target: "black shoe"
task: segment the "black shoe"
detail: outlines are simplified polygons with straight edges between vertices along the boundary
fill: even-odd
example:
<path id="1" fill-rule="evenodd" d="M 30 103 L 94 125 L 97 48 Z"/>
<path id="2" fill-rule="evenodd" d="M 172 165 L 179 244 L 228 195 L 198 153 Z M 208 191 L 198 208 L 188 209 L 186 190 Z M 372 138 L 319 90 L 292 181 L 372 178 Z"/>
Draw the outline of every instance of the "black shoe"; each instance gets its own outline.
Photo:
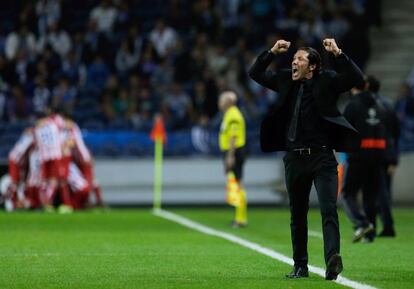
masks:
<path id="1" fill-rule="evenodd" d="M 360 241 L 363 237 L 372 232 L 375 230 L 372 224 L 367 225 L 369 226 L 364 227 L 360 227 L 355 230 L 354 236 L 352 242 L 354 243 Z"/>
<path id="2" fill-rule="evenodd" d="M 343 267 L 342 260 L 341 256 L 339 254 L 335 254 L 331 256 L 328 261 L 325 279 L 328 280 L 336 280 L 338 275 L 343 271 Z"/>
<path id="3" fill-rule="evenodd" d="M 377 236 L 380 237 L 395 237 L 396 235 L 395 230 L 393 229 L 385 229 Z"/>
<path id="4" fill-rule="evenodd" d="M 232 221 L 230 225 L 231 225 L 232 228 L 245 228 L 247 226 L 247 222 L 242 222 Z"/>
<path id="5" fill-rule="evenodd" d="M 308 269 L 307 267 L 295 266 L 294 266 L 293 270 L 288 274 L 285 276 L 288 278 L 294 279 L 298 278 L 302 278 L 309 277 Z"/>
<path id="6" fill-rule="evenodd" d="M 370 243 L 374 242 L 374 237 L 370 236 L 365 236 L 362 240 L 363 243 Z"/>

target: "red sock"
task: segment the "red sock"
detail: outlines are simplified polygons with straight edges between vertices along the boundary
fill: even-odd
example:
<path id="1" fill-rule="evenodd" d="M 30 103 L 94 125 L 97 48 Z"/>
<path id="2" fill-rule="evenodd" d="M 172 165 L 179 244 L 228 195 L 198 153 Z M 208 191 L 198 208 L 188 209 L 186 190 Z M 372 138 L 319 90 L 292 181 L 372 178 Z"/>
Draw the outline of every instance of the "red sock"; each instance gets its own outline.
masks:
<path id="1" fill-rule="evenodd" d="M 45 201 L 44 202 L 45 205 L 51 205 L 53 202 L 54 197 L 57 191 L 58 187 L 55 183 L 49 183 L 45 186 L 43 186 L 42 191 L 42 195 Z"/>
<path id="2" fill-rule="evenodd" d="M 89 191 L 87 190 L 83 191 L 76 192 L 73 196 L 72 201 L 74 208 L 79 209 L 87 207 L 89 199 Z"/>
<path id="3" fill-rule="evenodd" d="M 9 186 L 7 194 L 8 194 L 13 204 L 13 207 L 16 208 L 18 199 L 17 196 L 17 188 L 14 186 Z"/>
<path id="4" fill-rule="evenodd" d="M 61 184 L 60 183 L 60 187 L 61 199 L 62 203 L 68 206 L 72 206 L 71 200 L 70 197 L 70 193 L 68 185 L 65 183 Z"/>

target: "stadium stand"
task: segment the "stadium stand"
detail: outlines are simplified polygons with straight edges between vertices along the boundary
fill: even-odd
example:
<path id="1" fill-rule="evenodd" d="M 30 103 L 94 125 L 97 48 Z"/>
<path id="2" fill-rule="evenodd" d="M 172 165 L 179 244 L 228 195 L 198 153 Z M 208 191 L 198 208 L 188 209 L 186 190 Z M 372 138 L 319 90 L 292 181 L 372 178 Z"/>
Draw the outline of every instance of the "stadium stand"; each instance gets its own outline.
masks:
<path id="1" fill-rule="evenodd" d="M 0 148 L 0 157 L 4 158 L 21 131 L 49 106 L 64 108 L 86 133 L 86 142 L 96 155 L 116 157 L 149 154 L 152 150 L 146 148 L 146 134 L 151 130 L 154 113 L 161 112 L 165 120 L 169 135 L 168 155 L 205 153 L 214 155 L 218 152 L 212 136 L 217 133 L 220 116 L 216 105 L 218 93 L 227 87 L 234 90 L 240 95 L 240 106 L 247 119 L 251 152 L 258 155 L 257 128 L 269 102 L 275 101 L 275 96 L 247 79 L 246 70 L 259 50 L 265 49 L 279 37 L 289 38 L 298 46 L 309 45 L 318 47 L 324 37 L 334 35 L 346 52 L 363 68 L 369 57 L 369 26 L 376 23 L 369 1 L 241 1 L 201 0 L 192 1 L 130 0 L 75 0 L 71 1 L 47 0 L 29 1 L 17 0 L 0 2 L 0 129 L 3 133 Z M 360 32 L 358 42 L 354 41 L 356 29 Z M 288 54 L 281 64 L 288 64 Z"/>

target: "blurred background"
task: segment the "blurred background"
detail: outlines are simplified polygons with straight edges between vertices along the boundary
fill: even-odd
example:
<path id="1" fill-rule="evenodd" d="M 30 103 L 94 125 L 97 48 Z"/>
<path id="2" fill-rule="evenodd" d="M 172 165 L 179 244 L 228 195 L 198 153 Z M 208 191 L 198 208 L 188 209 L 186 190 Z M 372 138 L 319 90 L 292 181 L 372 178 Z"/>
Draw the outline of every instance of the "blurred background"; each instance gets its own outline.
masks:
<path id="1" fill-rule="evenodd" d="M 313 46 L 322 53 L 325 68 L 331 66 L 329 56 L 322 51 L 322 39 L 334 36 L 340 48 L 354 60 L 365 73 L 375 75 L 382 83 L 380 94 L 389 99 L 399 118 L 401 129 L 399 144 L 400 162 L 394 182 L 394 202 L 400 204 L 414 204 L 412 169 L 414 165 L 414 56 L 414 2 L 410 0 L 198 0 L 191 1 L 181 0 L 44 0 L 30 1 L 0 1 L 0 155 L 2 174 L 7 173 L 7 156 L 25 128 L 33 124 L 49 108 L 63 108 L 80 127 L 86 144 L 95 157 L 96 177 L 102 188 L 104 200 L 110 205 L 148 205 L 152 203 L 153 165 L 154 144 L 149 137 L 155 114 L 162 114 L 169 139 L 165 147 L 164 186 L 163 204 L 224 204 L 224 179 L 217 138 L 221 117 L 217 107 L 217 96 L 225 89 L 235 90 L 239 97 L 239 105 L 246 119 L 249 155 L 245 170 L 245 180 L 250 204 L 283 204 L 285 200 L 281 155 L 262 155 L 259 146 L 259 124 L 268 107 L 279 96 L 249 79 L 246 72 L 259 53 L 270 48 L 280 38 L 292 41 L 294 47 L 277 64 L 288 67 L 296 47 Z"/>

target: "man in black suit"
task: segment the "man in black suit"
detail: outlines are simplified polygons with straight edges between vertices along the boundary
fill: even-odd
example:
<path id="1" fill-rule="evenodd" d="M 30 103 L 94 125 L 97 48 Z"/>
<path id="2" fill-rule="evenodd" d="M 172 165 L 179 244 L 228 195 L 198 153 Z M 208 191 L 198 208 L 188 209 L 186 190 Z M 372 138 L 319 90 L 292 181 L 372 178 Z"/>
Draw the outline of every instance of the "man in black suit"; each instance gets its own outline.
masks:
<path id="1" fill-rule="evenodd" d="M 260 84 L 279 93 L 278 101 L 270 109 L 261 126 L 261 147 L 264 152 L 288 151 L 284 158 L 286 183 L 289 197 L 291 216 L 291 231 L 294 266 L 293 271 L 285 276 L 292 278 L 308 277 L 307 228 L 307 214 L 309 206 L 309 196 L 312 183 L 316 186 L 322 216 L 324 243 L 324 253 L 326 265 L 326 280 L 335 280 L 343 268 L 340 253 L 339 225 L 336 205 L 338 185 L 337 162 L 332 150 L 347 151 L 359 145 L 358 133 L 346 119 L 339 112 L 336 105 L 339 94 L 347 91 L 363 80 L 363 76 L 360 70 L 338 47 L 334 39 L 325 39 L 323 43 L 325 50 L 333 54 L 338 72 L 321 69 L 321 58 L 318 52 L 310 47 L 299 48 L 295 54 L 290 69 L 280 69 L 273 71 L 266 69 L 276 56 L 289 50 L 290 42 L 279 39 L 270 50 L 262 53 L 250 69 L 249 76 Z"/>

